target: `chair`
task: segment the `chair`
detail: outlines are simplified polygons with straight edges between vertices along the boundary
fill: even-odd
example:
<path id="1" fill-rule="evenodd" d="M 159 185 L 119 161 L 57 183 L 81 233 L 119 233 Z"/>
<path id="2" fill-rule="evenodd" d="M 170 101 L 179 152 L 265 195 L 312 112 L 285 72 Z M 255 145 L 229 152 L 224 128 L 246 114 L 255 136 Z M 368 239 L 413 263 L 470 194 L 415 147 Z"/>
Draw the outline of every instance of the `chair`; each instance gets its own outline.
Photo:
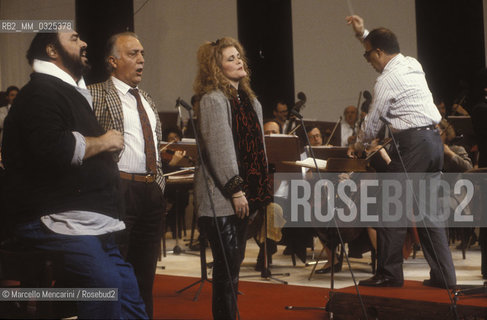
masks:
<path id="1" fill-rule="evenodd" d="M 460 243 L 458 247 L 462 252 L 462 257 L 464 261 L 466 258 L 466 251 L 475 241 L 476 237 L 475 232 L 475 228 L 471 227 L 466 227 L 464 228 L 454 228 L 449 230 L 449 239 L 453 244 L 456 240 L 460 240 Z M 475 186 L 476 189 L 474 193 L 473 205 L 471 207 L 472 211 L 480 212 L 484 212 L 485 210 L 482 203 L 482 196 L 483 198 L 482 190 L 479 190 L 480 186 Z M 472 168 L 464 173 L 468 174 L 487 173 L 487 168 Z"/>

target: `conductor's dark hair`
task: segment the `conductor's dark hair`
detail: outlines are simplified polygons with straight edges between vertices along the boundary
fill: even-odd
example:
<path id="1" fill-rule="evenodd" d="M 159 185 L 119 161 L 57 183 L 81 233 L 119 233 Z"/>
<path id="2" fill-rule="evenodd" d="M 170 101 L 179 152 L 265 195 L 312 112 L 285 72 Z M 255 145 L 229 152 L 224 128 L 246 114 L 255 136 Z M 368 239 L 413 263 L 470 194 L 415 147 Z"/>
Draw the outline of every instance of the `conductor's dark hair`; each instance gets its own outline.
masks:
<path id="1" fill-rule="evenodd" d="M 393 54 L 400 53 L 400 49 L 398 41 L 396 36 L 391 30 L 384 28 L 378 28 L 371 31 L 364 40 L 369 42 L 373 49 L 380 49 L 388 54 Z"/>
<path id="2" fill-rule="evenodd" d="M 56 48 L 60 48 L 59 36 L 58 38 L 58 33 L 37 33 L 31 43 L 26 55 L 29 65 L 32 65 L 35 58 L 36 59 L 45 61 L 49 61 L 51 60 L 48 55 L 46 49 L 47 45 L 52 45 Z"/>

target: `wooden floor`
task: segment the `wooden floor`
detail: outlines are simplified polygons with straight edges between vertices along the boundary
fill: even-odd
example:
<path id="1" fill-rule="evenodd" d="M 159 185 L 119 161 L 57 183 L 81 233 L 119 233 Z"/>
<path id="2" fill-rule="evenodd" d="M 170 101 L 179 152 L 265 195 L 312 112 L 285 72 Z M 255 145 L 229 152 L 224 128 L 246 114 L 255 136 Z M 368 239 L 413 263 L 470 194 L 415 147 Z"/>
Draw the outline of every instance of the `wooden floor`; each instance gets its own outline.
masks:
<path id="1" fill-rule="evenodd" d="M 296 266 L 293 266 L 291 257 L 283 254 L 284 246 L 278 246 L 278 251 L 273 256 L 273 262 L 271 269 L 272 274 L 289 273 L 289 276 L 276 276 L 276 278 L 286 281 L 291 284 L 326 288 L 330 288 L 331 283 L 329 274 L 314 275 L 309 279 L 312 266 L 307 266 L 297 258 Z M 458 284 L 479 286 L 483 284 L 480 269 L 480 249 L 477 243 L 466 251 L 466 259 L 463 259 L 461 250 L 456 249 L 458 242 L 450 246 L 456 271 Z M 162 257 L 158 263 L 157 274 L 201 277 L 199 251 L 189 251 L 186 253 L 176 254 L 168 252 L 166 257 Z M 365 253 L 362 259 L 350 258 L 350 269 L 345 261 L 341 272 L 335 274 L 334 281 L 334 288 L 341 288 L 353 286 L 355 282 L 372 277 L 370 261 L 371 263 L 370 253 Z M 404 280 L 422 281 L 429 278 L 429 267 L 421 252 L 418 251 L 416 259 L 409 258 L 404 261 Z M 276 281 L 269 281 L 261 278 L 259 272 L 254 271 L 258 249 L 253 239 L 247 241 L 246 256 L 241 268 L 241 276 L 250 281 L 262 281 L 276 283 Z M 308 249 L 308 262 L 312 261 L 313 255 L 317 256 L 321 250 L 320 242 L 315 240 L 315 248 L 314 252 Z M 175 245 L 175 240 L 167 239 L 167 250 L 172 250 Z M 187 247 L 188 241 L 180 240 L 179 245 L 184 251 Z M 208 262 L 212 262 L 211 250 L 207 248 L 206 253 Z M 317 268 L 322 268 L 325 261 L 321 261 Z M 208 274 L 211 278 L 211 269 L 207 269 Z M 187 236 L 182 238 L 189 238 L 190 233 L 188 229 Z"/>

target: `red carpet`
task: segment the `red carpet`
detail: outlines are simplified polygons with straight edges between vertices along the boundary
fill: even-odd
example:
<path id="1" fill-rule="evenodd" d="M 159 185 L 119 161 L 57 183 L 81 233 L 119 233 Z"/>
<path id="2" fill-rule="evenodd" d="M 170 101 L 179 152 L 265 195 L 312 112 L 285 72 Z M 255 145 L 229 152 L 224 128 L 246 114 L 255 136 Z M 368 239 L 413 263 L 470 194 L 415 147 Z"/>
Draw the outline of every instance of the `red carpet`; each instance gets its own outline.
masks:
<path id="1" fill-rule="evenodd" d="M 312 287 L 285 285 L 265 282 L 255 282 L 241 281 L 239 289 L 243 294 L 238 297 L 241 320 L 262 319 L 295 319 L 300 320 L 317 319 L 328 319 L 327 312 L 320 310 L 285 310 L 286 306 L 324 307 L 328 301 L 329 295 L 329 289 Z M 425 287 L 419 281 L 406 281 L 403 288 L 380 288 L 360 287 L 360 291 L 366 305 L 367 310 L 377 315 L 379 319 L 438 319 L 443 320 L 451 318 L 451 313 L 448 296 L 444 290 L 435 288 Z M 193 299 L 199 287 L 199 284 L 179 294 L 175 292 L 195 282 L 197 278 L 156 275 L 154 289 L 154 318 L 159 319 L 212 319 L 211 308 L 211 284 L 206 281 L 198 300 L 194 303 Z M 335 312 L 336 318 L 356 320 L 362 316 L 362 310 L 359 304 L 354 286 L 336 290 L 330 306 L 331 310 Z M 484 319 L 487 314 L 487 299 L 485 295 L 462 297 L 458 302 L 458 312 L 462 319 Z"/>
<path id="2" fill-rule="evenodd" d="M 300 320 L 325 319 L 325 312 L 318 310 L 285 310 L 285 306 L 291 305 L 296 306 L 303 306 L 324 307 L 327 301 L 329 289 L 310 287 L 285 285 L 272 283 L 240 281 L 239 290 L 243 294 L 238 297 L 240 314 L 242 320 L 260 319 L 264 320 L 275 319 L 295 319 Z M 154 286 L 154 318 L 159 319 L 212 319 L 211 306 L 211 284 L 206 282 L 200 295 L 198 301 L 194 302 L 193 299 L 198 288 L 199 284 L 179 294 L 175 292 L 198 280 L 198 278 L 157 275 Z"/>
<path id="3" fill-rule="evenodd" d="M 455 319 L 454 313 L 446 290 L 442 289 L 423 286 L 422 282 L 416 281 L 405 281 L 404 287 L 398 288 L 384 288 L 360 287 L 360 292 L 363 298 L 364 305 L 370 319 L 393 319 L 397 320 L 408 319 L 442 320 Z M 355 320 L 362 317 L 363 313 L 361 306 L 354 287 L 349 287 L 341 289 L 335 290 L 329 306 L 329 310 L 334 313 L 337 319 L 349 320 Z M 484 293 L 470 296 L 463 296 L 457 301 L 456 310 L 459 319 L 487 319 L 487 297 Z"/>

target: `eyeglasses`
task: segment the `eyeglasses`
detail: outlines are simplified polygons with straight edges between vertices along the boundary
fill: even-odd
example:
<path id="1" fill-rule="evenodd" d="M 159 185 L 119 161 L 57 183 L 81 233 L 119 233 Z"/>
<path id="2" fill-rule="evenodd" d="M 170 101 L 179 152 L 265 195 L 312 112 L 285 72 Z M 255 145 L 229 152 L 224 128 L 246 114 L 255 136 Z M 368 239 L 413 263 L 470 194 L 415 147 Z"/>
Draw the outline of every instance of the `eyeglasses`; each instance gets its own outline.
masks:
<path id="1" fill-rule="evenodd" d="M 372 49 L 371 49 L 367 51 L 365 51 L 363 55 L 366 60 L 368 60 L 371 53 L 375 50 L 376 50 L 378 49 L 374 48 Z"/>

